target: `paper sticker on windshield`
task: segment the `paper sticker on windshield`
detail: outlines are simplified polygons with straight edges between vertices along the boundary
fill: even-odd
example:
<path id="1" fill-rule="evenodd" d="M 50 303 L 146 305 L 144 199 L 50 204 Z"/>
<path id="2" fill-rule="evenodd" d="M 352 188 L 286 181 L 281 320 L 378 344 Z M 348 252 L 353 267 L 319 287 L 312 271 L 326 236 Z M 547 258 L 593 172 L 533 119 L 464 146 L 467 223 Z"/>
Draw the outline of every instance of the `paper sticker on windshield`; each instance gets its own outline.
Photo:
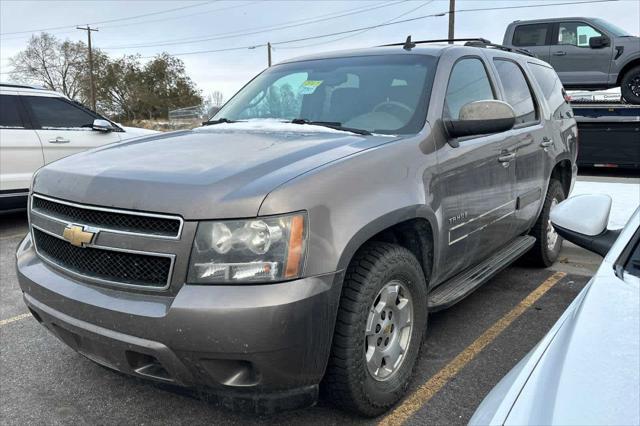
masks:
<path id="1" fill-rule="evenodd" d="M 305 94 L 310 94 L 314 93 L 317 88 L 321 85 L 323 81 L 321 80 L 307 80 L 302 83 L 300 91 L 300 94 L 307 95 Z"/>

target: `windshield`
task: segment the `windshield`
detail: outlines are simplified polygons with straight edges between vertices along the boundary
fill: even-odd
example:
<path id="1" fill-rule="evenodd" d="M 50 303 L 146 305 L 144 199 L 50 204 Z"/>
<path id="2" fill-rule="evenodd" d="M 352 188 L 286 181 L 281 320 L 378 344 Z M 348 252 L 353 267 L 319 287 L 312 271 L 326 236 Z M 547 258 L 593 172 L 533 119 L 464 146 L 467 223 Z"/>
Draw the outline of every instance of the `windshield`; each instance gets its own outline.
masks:
<path id="1" fill-rule="evenodd" d="M 623 29 L 620 28 L 611 23 L 601 19 L 596 18 L 592 20 L 601 27 L 613 35 L 617 37 L 627 37 L 632 35 Z"/>
<path id="2" fill-rule="evenodd" d="M 331 122 L 347 128 L 358 129 L 376 133 L 397 134 L 418 133 L 424 124 L 429 96 L 437 59 L 431 56 L 410 54 L 404 55 L 393 55 L 339 58 L 304 61 L 277 65 L 266 70 L 237 93 L 212 119 L 238 121 L 257 119 L 273 119 L 288 121 L 300 119 L 310 122 Z"/>

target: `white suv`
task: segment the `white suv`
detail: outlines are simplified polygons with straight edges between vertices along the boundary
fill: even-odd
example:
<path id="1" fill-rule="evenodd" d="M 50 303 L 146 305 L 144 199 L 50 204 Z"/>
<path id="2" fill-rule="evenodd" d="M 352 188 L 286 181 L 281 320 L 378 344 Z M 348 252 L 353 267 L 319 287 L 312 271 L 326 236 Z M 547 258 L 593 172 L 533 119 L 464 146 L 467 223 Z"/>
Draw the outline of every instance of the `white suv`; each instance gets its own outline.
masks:
<path id="1" fill-rule="evenodd" d="M 157 132 L 145 129 L 124 127 L 110 121 L 81 105 L 56 92 L 30 86 L 7 84 L 2 83 L 0 87 L 0 211 L 25 208 L 29 185 L 33 173 L 42 166 L 63 157 L 103 145 Z"/>

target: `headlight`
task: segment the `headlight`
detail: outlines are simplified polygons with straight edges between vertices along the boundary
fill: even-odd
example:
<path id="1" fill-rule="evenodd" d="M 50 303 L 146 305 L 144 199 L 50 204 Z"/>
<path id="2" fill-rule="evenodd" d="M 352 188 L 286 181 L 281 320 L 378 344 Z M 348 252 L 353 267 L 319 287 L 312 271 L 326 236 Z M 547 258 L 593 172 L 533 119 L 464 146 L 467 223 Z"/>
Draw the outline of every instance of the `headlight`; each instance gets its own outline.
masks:
<path id="1" fill-rule="evenodd" d="M 289 215 L 266 217 L 247 220 L 217 221 L 209 221 L 199 223 L 192 250 L 187 282 L 194 283 L 229 283 L 252 282 L 269 282 L 293 279 L 301 277 L 305 258 L 307 231 L 306 214 L 298 213 Z"/>

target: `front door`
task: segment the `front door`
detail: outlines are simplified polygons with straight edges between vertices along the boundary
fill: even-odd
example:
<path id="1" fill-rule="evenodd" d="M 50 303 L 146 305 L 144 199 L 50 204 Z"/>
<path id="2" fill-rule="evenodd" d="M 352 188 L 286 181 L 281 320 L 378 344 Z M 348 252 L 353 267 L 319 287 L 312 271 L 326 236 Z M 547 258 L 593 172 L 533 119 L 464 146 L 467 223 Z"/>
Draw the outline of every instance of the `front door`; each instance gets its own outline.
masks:
<path id="1" fill-rule="evenodd" d="M 558 74 L 563 84 L 569 86 L 586 86 L 607 84 L 614 48 L 610 45 L 602 48 L 593 49 L 589 47 L 589 41 L 591 37 L 604 36 L 601 32 L 588 24 L 576 21 L 558 23 L 554 43 L 551 47 L 551 64 Z"/>
<path id="2" fill-rule="evenodd" d="M 49 163 L 63 157 L 107 144 L 120 141 L 119 132 L 102 132 L 92 130 L 92 124 L 96 116 L 63 98 L 59 97 L 35 96 L 23 96 L 31 113 L 37 133 L 42 143 L 45 163 Z"/>
<path id="3" fill-rule="evenodd" d="M 438 170 L 434 188 L 441 201 L 444 268 L 441 278 L 446 278 L 488 257 L 513 238 L 513 214 L 515 210 L 514 184 L 515 180 L 515 146 L 517 142 L 508 132 L 457 139 L 457 148 L 446 142 L 438 151 Z M 491 83 L 483 60 L 475 57 L 464 57 L 456 62 L 453 67 L 446 92 L 443 118 L 456 119 L 462 106 L 470 102 L 497 98 L 497 92 Z"/>

